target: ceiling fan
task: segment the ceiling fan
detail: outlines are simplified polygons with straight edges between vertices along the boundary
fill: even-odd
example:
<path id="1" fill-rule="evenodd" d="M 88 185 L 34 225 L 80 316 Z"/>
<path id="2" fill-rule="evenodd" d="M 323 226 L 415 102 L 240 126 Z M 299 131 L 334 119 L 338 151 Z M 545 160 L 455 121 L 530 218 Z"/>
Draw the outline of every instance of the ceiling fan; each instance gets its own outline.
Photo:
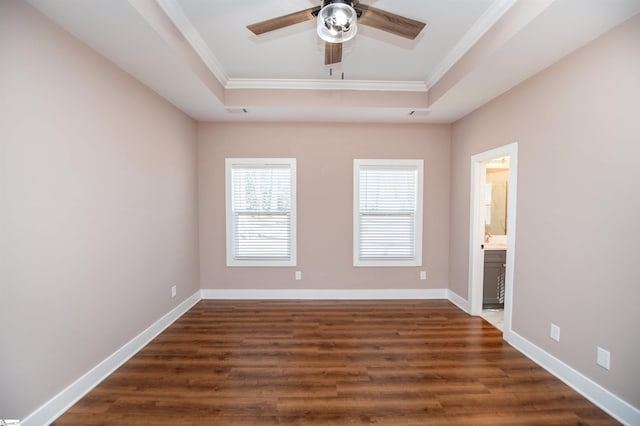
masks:
<path id="1" fill-rule="evenodd" d="M 401 16 L 363 4 L 356 0 L 323 0 L 322 5 L 306 9 L 257 23 L 247 26 L 250 31 L 257 35 L 310 20 L 317 19 L 317 33 L 325 42 L 325 65 L 342 62 L 342 43 L 354 37 L 357 31 L 357 25 L 367 25 L 411 40 L 415 39 L 424 27 L 425 23 Z"/>

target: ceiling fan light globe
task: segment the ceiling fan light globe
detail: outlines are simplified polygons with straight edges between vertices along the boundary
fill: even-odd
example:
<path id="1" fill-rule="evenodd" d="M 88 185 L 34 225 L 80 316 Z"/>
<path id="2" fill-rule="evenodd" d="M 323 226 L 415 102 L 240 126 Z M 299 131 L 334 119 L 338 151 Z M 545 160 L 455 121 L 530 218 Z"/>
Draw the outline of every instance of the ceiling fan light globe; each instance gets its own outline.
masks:
<path id="1" fill-rule="evenodd" d="M 357 14 L 353 7 L 344 3 L 332 3 L 324 6 L 319 13 L 317 19 L 317 32 L 320 38 L 331 43 L 341 43 L 351 39 L 357 34 Z"/>
<path id="2" fill-rule="evenodd" d="M 331 19 L 333 25 L 342 26 L 348 25 L 349 23 L 349 17 L 345 11 L 340 9 L 337 9 L 333 15 Z"/>

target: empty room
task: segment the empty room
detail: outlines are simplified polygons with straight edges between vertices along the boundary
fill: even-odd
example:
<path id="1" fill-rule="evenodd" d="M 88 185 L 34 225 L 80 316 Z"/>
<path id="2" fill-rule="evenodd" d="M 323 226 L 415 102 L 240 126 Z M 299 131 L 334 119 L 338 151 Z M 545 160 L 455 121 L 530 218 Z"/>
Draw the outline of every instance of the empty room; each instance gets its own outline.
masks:
<path id="1" fill-rule="evenodd" d="M 640 425 L 640 278 L 640 0 L 0 0 L 0 425 L 352 425 L 410 425 L 615 424 Z"/>

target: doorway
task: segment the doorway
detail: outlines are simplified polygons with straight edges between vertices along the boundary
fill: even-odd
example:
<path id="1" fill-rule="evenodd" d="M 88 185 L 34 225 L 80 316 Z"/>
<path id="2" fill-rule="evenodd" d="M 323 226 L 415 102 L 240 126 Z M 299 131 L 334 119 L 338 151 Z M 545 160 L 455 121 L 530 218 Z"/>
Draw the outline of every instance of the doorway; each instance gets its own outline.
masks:
<path id="1" fill-rule="evenodd" d="M 485 244 L 492 244 L 492 248 L 504 249 L 506 253 L 504 259 L 502 276 L 498 278 L 503 280 L 501 299 L 505 310 L 494 313 L 487 312 L 488 315 L 494 317 L 503 315 L 503 334 L 511 331 L 513 285 L 513 277 L 515 253 L 516 204 L 517 196 L 517 142 L 471 156 L 471 183 L 469 259 L 469 298 L 471 315 L 483 316 L 483 289 L 485 270 Z M 487 167 L 493 161 L 504 161 L 508 163 L 508 184 L 505 189 L 506 203 L 506 211 L 499 213 L 504 215 L 504 229 L 506 236 L 502 235 L 493 236 L 488 230 L 493 230 L 497 227 L 488 227 L 486 223 L 497 219 L 487 216 L 492 213 L 489 204 L 489 193 L 493 185 L 487 185 Z M 490 258 L 495 257 L 499 252 L 491 252 Z M 495 323 L 500 318 L 491 318 Z M 501 291 L 499 286 L 497 292 Z"/>

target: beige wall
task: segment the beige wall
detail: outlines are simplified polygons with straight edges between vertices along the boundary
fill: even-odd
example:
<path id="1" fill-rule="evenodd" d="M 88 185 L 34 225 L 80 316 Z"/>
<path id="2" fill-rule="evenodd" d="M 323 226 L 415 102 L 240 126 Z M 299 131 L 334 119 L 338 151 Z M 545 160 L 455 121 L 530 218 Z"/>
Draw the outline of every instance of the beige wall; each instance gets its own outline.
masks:
<path id="1" fill-rule="evenodd" d="M 635 270 L 640 234 L 640 143 L 640 49 L 640 17 L 632 20 L 452 126 L 441 125 L 202 124 L 198 125 L 127 75 L 20 1 L 0 0 L 0 202 L 0 418 L 23 418 L 201 287 L 205 289 L 371 289 L 450 288 L 465 297 L 468 283 L 469 156 L 516 140 L 520 144 L 513 330 L 640 408 L 639 340 L 638 336 L 640 288 Z M 298 173 L 298 266 L 294 268 L 229 268 L 225 266 L 224 157 L 297 157 Z M 423 158 L 425 162 L 425 196 L 423 268 L 353 268 L 352 263 L 352 167 L 354 158 Z M 612 351 L 612 369 L 608 372 L 595 365 L 596 344 Z M 562 341 L 556 344 L 547 337 L 551 321 L 562 327 Z M 430 273 L 427 282 L 417 280 L 419 269 Z M 303 271 L 303 281 L 294 281 L 294 269 Z M 178 284 L 178 297 L 171 299 L 169 288 Z M 196 139 L 199 171 L 196 177 Z"/>
<path id="2" fill-rule="evenodd" d="M 470 156 L 515 141 L 519 143 L 517 222 L 513 306 L 513 330 L 640 409 L 640 336 L 637 329 L 640 324 L 638 262 L 640 231 L 640 50 L 640 15 L 639 15 L 453 125 L 451 208 L 450 288 L 466 298 L 468 282 L 469 182 Z M 595 364 L 597 345 L 611 351 L 611 370 L 607 371 Z M 561 342 L 557 343 L 548 338 L 551 321 L 561 327 Z"/>
<path id="3" fill-rule="evenodd" d="M 5 0 L 0 3 L 0 217 L 0 418 L 23 418 L 198 290 L 195 125 L 189 118 L 21 1 Z M 179 285 L 177 298 L 170 298 L 170 285 Z"/>
<path id="4" fill-rule="evenodd" d="M 449 210 L 449 157 L 450 125 L 399 125 L 245 124 L 198 124 L 198 141 L 201 284 L 202 289 L 388 289 L 447 288 Z M 243 268 L 226 266 L 224 162 L 225 157 L 293 157 L 297 159 L 298 237 L 298 266 L 289 268 Z M 352 240 L 353 196 L 353 162 L 354 158 L 424 158 L 424 222 L 423 267 L 397 268 L 353 268 Z M 419 281 L 419 270 L 427 269 L 429 277 L 427 281 Z M 302 281 L 294 281 L 294 270 L 302 271 Z"/>

